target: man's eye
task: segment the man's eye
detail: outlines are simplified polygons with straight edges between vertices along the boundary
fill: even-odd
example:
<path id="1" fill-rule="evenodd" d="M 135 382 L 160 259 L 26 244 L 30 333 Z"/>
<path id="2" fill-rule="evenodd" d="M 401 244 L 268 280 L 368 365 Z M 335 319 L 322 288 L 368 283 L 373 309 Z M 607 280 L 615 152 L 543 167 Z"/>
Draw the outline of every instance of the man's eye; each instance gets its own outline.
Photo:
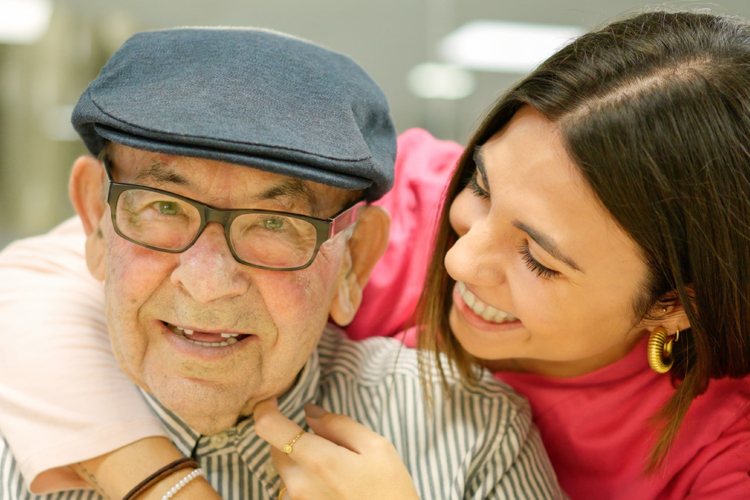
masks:
<path id="1" fill-rule="evenodd" d="M 178 215 L 180 212 L 180 207 L 178 203 L 174 202 L 165 201 L 161 201 L 157 203 L 158 210 L 161 214 L 168 215 Z"/>
<path id="2" fill-rule="evenodd" d="M 262 221 L 263 228 L 270 230 L 275 231 L 282 229 L 284 226 L 284 220 L 280 218 L 267 218 Z"/>

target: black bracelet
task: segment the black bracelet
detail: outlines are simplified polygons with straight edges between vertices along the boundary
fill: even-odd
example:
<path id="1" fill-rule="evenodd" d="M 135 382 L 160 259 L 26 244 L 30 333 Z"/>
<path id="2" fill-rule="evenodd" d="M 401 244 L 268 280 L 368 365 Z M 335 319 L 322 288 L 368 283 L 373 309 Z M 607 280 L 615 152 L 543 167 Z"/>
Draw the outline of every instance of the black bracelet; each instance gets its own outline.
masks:
<path id="1" fill-rule="evenodd" d="M 195 460 L 188 458 L 180 458 L 161 468 L 149 476 L 137 485 L 124 496 L 122 500 L 132 500 L 144 491 L 166 477 L 179 470 L 190 467 L 197 469 L 198 465 Z"/>

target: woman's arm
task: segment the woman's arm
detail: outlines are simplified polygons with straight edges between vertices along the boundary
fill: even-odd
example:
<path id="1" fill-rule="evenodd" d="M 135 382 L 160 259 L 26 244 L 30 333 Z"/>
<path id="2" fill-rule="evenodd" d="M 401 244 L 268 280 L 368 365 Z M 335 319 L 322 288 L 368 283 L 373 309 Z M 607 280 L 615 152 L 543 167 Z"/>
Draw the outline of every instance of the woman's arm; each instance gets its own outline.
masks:
<path id="1" fill-rule="evenodd" d="M 137 389 L 120 370 L 112 354 L 105 324 L 102 285 L 90 276 L 84 260 L 84 234 L 78 219 L 71 219 L 46 235 L 13 243 L 0 254 L 0 364 L 0 429 L 18 462 L 26 483 L 32 492 L 39 493 L 87 487 L 87 483 L 99 489 L 107 498 L 120 498 L 143 479 L 182 455 L 166 437 L 166 432 Z M 180 495 L 186 499 L 220 498 L 204 480 L 197 480 Z M 188 472 L 182 470 L 165 479 L 140 498 L 159 497 Z"/>
<path id="2" fill-rule="evenodd" d="M 72 469 L 107 500 L 115 500 L 123 498 L 131 489 L 160 468 L 184 457 L 168 439 L 159 437 L 152 437 L 135 442 L 111 453 L 72 465 Z M 186 468 L 177 471 L 165 477 L 133 500 L 160 500 L 174 486 L 194 469 Z M 198 500 L 220 500 L 220 496 L 203 477 L 197 477 L 180 490 L 180 498 Z"/>
<path id="3" fill-rule="evenodd" d="M 362 303 L 353 321 L 345 330 L 350 339 L 358 340 L 374 336 L 393 336 L 408 327 L 423 287 L 430 255 L 433 250 L 437 218 L 441 207 L 444 193 L 455 165 L 463 150 L 462 146 L 454 142 L 435 139 L 426 130 L 410 129 L 398 137 L 394 187 L 376 203 L 391 214 L 391 222 L 388 248 L 375 267 L 364 290 Z"/>

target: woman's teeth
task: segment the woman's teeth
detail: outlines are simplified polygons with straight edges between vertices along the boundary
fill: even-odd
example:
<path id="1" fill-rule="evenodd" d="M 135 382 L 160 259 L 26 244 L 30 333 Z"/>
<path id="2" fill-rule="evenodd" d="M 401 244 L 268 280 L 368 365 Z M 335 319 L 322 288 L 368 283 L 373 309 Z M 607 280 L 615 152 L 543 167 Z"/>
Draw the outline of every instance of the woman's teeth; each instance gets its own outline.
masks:
<path id="1" fill-rule="evenodd" d="M 212 343 L 196 341 L 186 337 L 194 334 L 194 331 L 189 329 L 182 329 L 168 323 L 168 326 L 173 332 L 187 341 L 195 345 L 207 347 L 223 347 L 231 345 L 238 342 L 238 334 L 220 333 L 221 337 L 228 340 L 220 342 Z"/>
<path id="2" fill-rule="evenodd" d="M 498 324 L 517 321 L 514 316 L 498 310 L 491 306 L 484 303 L 476 297 L 473 293 L 468 290 L 463 282 L 458 281 L 457 283 L 460 296 L 469 308 L 475 313 L 486 321 L 494 322 Z"/>

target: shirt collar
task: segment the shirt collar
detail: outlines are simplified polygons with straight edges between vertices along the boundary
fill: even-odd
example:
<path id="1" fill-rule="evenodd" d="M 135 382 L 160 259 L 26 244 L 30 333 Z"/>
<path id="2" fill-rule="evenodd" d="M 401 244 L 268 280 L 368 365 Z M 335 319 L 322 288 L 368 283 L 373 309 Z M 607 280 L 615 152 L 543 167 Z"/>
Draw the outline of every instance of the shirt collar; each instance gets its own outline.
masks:
<path id="1" fill-rule="evenodd" d="M 299 374 L 295 383 L 290 390 L 279 398 L 279 411 L 307 431 L 308 429 L 305 419 L 304 405 L 310 402 L 318 401 L 319 397 L 320 367 L 319 356 L 317 348 Z M 167 409 L 152 395 L 142 390 L 140 390 L 153 410 L 164 425 L 171 439 L 179 450 L 186 456 L 195 458 L 195 453 L 198 442 L 202 437 L 200 433 L 192 428 L 175 413 Z M 236 437 L 234 444 L 250 469 L 257 474 L 263 470 L 262 462 L 270 460 L 270 446 L 256 436 L 253 417 L 249 416 L 227 431 Z"/>

